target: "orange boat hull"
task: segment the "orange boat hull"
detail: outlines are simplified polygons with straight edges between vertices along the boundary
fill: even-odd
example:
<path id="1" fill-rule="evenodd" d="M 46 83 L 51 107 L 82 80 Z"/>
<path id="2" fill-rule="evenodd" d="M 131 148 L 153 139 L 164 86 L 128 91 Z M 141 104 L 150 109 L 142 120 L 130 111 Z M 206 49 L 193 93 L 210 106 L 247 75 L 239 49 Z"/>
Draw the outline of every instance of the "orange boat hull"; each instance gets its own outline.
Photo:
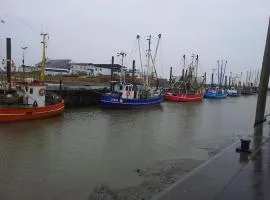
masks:
<path id="1" fill-rule="evenodd" d="M 50 105 L 42 107 L 38 107 L 34 108 L 34 107 L 29 108 L 25 107 L 26 108 L 16 107 L 9 107 L 1 108 L 0 106 L 0 122 L 4 122 L 19 121 L 28 120 L 45 118 L 52 117 L 58 115 L 62 113 L 64 109 L 64 103 L 63 101 L 54 105 Z"/>
<path id="2" fill-rule="evenodd" d="M 168 101 L 177 102 L 189 102 L 200 101 L 202 100 L 204 95 L 203 93 L 195 94 L 178 94 L 174 95 L 171 93 L 167 93 L 164 95 L 164 99 Z"/>

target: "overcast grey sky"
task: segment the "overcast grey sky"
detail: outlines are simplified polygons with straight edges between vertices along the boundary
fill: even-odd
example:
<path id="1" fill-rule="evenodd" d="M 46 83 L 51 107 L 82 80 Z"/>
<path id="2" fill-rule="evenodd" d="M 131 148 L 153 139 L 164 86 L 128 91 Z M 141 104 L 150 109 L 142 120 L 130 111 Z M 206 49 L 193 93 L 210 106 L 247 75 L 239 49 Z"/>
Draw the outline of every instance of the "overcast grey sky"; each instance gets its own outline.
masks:
<path id="1" fill-rule="evenodd" d="M 34 64 L 41 59 L 40 33 L 44 31 L 49 33 L 50 37 L 47 53 L 48 58 L 69 58 L 75 61 L 98 63 L 109 63 L 113 55 L 122 50 L 128 53 L 126 63 L 131 65 L 131 60 L 138 56 L 136 41 L 136 35 L 140 34 L 144 44 L 147 35 L 151 34 L 156 36 L 161 32 L 162 38 L 158 60 L 158 73 L 168 77 L 170 65 L 174 68 L 174 72 L 180 73 L 181 59 L 183 54 L 189 55 L 195 53 L 200 55 L 200 72 L 205 71 L 209 72 L 215 67 L 217 59 L 228 59 L 228 71 L 240 72 L 261 67 L 270 10 L 270 0 L 159 0 L 49 0 L 45 1 L 37 0 L 0 0 L 0 19 L 6 20 L 6 24 L 0 24 L 1 51 L 0 58 L 5 57 L 5 43 L 4 38 L 8 36 L 12 37 L 13 52 L 13 59 L 19 64 L 21 60 L 21 45 L 27 45 L 26 64 Z"/>

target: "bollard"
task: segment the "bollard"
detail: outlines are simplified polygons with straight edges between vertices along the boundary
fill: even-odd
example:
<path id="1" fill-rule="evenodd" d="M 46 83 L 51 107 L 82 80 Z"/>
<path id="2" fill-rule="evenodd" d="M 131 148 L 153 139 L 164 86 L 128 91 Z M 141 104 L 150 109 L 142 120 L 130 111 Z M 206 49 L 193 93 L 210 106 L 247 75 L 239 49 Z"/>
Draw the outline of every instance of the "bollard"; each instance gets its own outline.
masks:
<path id="1" fill-rule="evenodd" d="M 239 152 L 251 153 L 250 148 L 249 150 L 251 140 L 242 139 L 240 140 L 241 142 L 241 147 L 240 148 L 236 148 L 236 151 Z"/>

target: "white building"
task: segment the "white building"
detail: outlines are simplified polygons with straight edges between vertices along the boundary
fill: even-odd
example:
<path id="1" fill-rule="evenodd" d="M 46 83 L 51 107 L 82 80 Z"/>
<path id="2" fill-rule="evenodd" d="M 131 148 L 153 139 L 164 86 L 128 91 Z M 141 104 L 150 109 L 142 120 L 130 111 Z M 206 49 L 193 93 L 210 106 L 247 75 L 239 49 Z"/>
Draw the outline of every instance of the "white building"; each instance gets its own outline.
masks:
<path id="1" fill-rule="evenodd" d="M 137 78 L 139 78 L 141 75 L 141 71 L 139 69 L 135 69 L 134 77 Z M 128 76 L 132 77 L 132 69 L 127 69 L 125 73 L 127 77 Z"/>
<path id="2" fill-rule="evenodd" d="M 15 63 L 12 59 L 11 66 L 11 72 L 16 72 L 16 70 L 17 68 Z M 7 68 L 6 63 L 6 59 L 3 59 L 2 62 L 2 70 L 5 71 L 6 71 L 6 66 Z"/>
<path id="3" fill-rule="evenodd" d="M 57 59 L 51 60 L 53 59 L 48 59 L 47 58 L 45 71 L 46 75 L 70 75 L 89 76 L 110 75 L 111 75 L 111 64 L 103 64 L 83 63 L 79 63 L 73 62 L 72 63 L 70 59 Z M 120 74 L 120 71 L 121 67 L 119 64 L 115 64 L 114 67 L 113 73 L 116 74 Z M 41 63 L 39 63 L 34 66 L 36 66 L 39 71 L 41 67 Z M 125 67 L 123 67 L 124 69 L 125 71 Z"/>
<path id="4" fill-rule="evenodd" d="M 70 73 L 74 75 L 91 76 L 95 76 L 94 70 L 95 72 L 95 66 L 91 63 L 71 63 L 70 72 Z"/>
<path id="5" fill-rule="evenodd" d="M 71 69 L 70 67 L 71 73 L 72 74 L 77 75 L 92 76 L 107 75 L 111 75 L 111 64 L 102 64 L 84 63 L 71 63 Z M 119 74 L 121 67 L 120 65 L 116 64 L 114 66 L 114 74 Z"/>
<path id="6" fill-rule="evenodd" d="M 66 69 L 62 69 L 58 68 L 54 69 L 56 68 L 47 68 L 46 66 L 45 71 L 45 75 L 51 76 L 62 75 L 70 75 L 70 70 Z"/>
<path id="7" fill-rule="evenodd" d="M 18 72 L 33 72 L 41 70 L 37 67 L 33 66 L 23 66 L 25 67 L 22 66 L 18 68 Z"/>

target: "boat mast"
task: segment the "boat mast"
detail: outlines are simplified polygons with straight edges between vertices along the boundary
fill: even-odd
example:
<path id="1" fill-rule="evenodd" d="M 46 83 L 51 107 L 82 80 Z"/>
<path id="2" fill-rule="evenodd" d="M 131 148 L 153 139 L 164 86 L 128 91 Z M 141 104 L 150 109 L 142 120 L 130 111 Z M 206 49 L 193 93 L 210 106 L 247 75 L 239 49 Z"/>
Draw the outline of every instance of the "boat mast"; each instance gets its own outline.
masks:
<path id="1" fill-rule="evenodd" d="M 227 60 L 226 59 L 224 69 L 222 77 L 222 83 L 224 83 L 224 78 L 226 71 Z"/>
<path id="2" fill-rule="evenodd" d="M 151 35 L 148 36 L 150 37 L 146 40 L 148 40 L 148 44 L 147 57 L 147 68 L 146 81 L 146 85 L 149 86 L 150 84 L 149 79 L 150 65 L 151 48 Z"/>
<path id="3" fill-rule="evenodd" d="M 219 72 L 219 60 L 217 61 L 218 65 L 218 86 L 220 82 L 220 80 L 219 75 L 220 77 Z"/>
<path id="4" fill-rule="evenodd" d="M 190 73 L 190 81 L 192 79 L 193 73 L 193 71 L 195 75 L 194 61 L 195 54 L 191 54 L 193 55 L 190 57 L 192 57 L 192 61 L 190 65 L 190 70 L 191 68 Z"/>
<path id="5" fill-rule="evenodd" d="M 144 80 L 143 71 L 143 67 L 141 54 L 140 41 L 140 37 L 138 34 L 137 37 L 136 37 L 138 41 L 139 53 L 140 60 L 141 72 L 142 83 L 145 84 Z"/>
<path id="6" fill-rule="evenodd" d="M 196 57 L 196 61 L 195 59 L 196 64 L 195 68 L 196 66 L 195 78 L 195 82 L 197 82 L 197 78 L 198 64 L 198 60 L 199 58 L 197 54 Z"/>
<path id="7" fill-rule="evenodd" d="M 50 39 L 49 38 L 49 37 L 47 33 L 43 33 L 41 34 L 42 38 L 42 59 L 41 72 L 40 76 L 42 83 L 45 79 L 45 75 L 46 59 L 46 54 L 45 52 L 47 47 L 47 43 L 46 38 Z"/>
<path id="8" fill-rule="evenodd" d="M 183 56 L 183 66 L 182 75 L 182 79 L 185 80 L 185 64 L 186 66 L 185 59 L 185 53 Z"/>
<path id="9" fill-rule="evenodd" d="M 222 74 L 223 70 L 222 72 L 223 68 L 223 61 L 222 59 L 221 64 L 220 77 L 219 78 L 220 80 L 219 87 L 223 86 L 222 85 Z"/>
<path id="10" fill-rule="evenodd" d="M 160 41 L 161 37 L 161 34 L 159 34 L 158 37 L 158 41 L 156 46 L 153 62 L 154 60 L 153 66 L 155 64 L 157 53 Z"/>

